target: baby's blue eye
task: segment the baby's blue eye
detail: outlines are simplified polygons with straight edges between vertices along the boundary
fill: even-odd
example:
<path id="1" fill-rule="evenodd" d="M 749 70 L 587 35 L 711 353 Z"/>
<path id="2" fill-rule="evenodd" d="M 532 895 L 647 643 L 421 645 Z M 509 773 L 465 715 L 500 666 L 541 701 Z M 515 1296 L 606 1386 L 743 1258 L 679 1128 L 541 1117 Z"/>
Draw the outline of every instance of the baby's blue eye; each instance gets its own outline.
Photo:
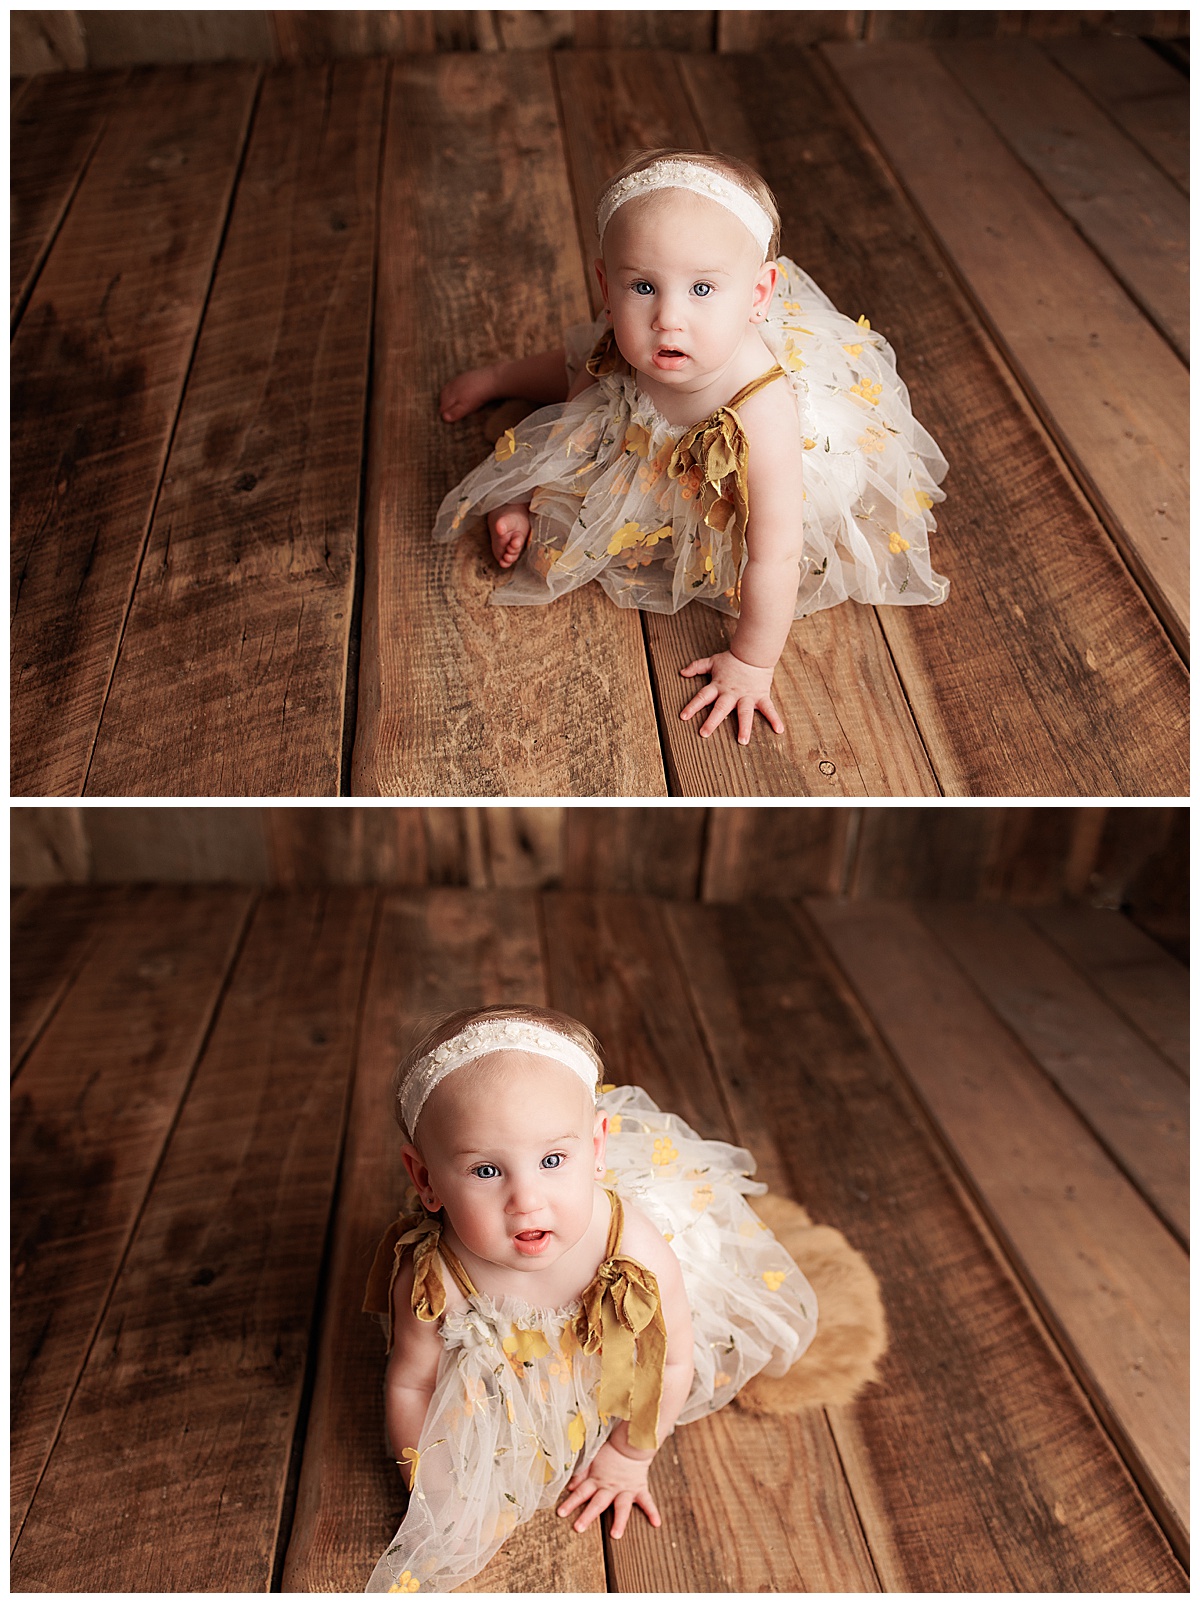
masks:
<path id="1" fill-rule="evenodd" d="M 546 1168 L 556 1168 L 560 1166 L 564 1160 L 564 1155 L 560 1153 L 552 1153 L 543 1158 L 542 1162 L 542 1166 Z"/>
<path id="2" fill-rule="evenodd" d="M 704 299 L 712 293 L 713 286 L 704 282 L 699 282 L 693 285 L 693 292 Z"/>
<path id="3" fill-rule="evenodd" d="M 634 293 L 640 295 L 653 293 L 653 286 L 647 281 L 635 281 L 631 286 Z"/>
<path id="4" fill-rule="evenodd" d="M 496 1177 L 500 1172 L 497 1166 L 486 1163 L 477 1166 L 471 1171 L 476 1177 L 486 1180 Z"/>

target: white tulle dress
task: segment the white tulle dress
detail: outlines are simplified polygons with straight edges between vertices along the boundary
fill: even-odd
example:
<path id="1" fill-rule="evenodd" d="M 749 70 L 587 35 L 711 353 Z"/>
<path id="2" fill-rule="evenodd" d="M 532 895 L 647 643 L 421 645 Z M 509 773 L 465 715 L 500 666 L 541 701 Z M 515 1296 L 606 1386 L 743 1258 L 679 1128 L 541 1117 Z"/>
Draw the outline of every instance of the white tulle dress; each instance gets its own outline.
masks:
<path id="1" fill-rule="evenodd" d="M 560 1501 L 577 1462 L 588 1461 L 618 1421 L 600 1414 L 597 1403 L 603 1353 L 582 1350 L 576 1328 L 586 1298 L 559 1309 L 534 1308 L 514 1298 L 493 1299 L 473 1287 L 443 1246 L 431 1258 L 465 1291 L 466 1308 L 442 1316 L 443 1351 L 434 1392 L 417 1449 L 415 1481 L 403 1523 L 369 1579 L 367 1592 L 449 1591 L 478 1574 L 516 1526 Z M 700 1138 L 679 1117 L 663 1112 L 637 1087 L 614 1087 L 602 1093 L 598 1105 L 609 1117 L 607 1186 L 611 1194 L 637 1206 L 659 1227 L 680 1260 L 693 1322 L 695 1376 L 678 1424 L 715 1412 L 757 1373 L 782 1374 L 802 1355 L 816 1332 L 816 1295 L 797 1266 L 743 1199 L 767 1189 L 748 1178 L 755 1164 L 746 1150 Z M 404 1249 L 390 1232 L 375 1263 L 386 1270 L 367 1306 L 381 1314 Z M 617 1201 L 606 1264 L 611 1266 L 622 1211 Z"/>
<path id="2" fill-rule="evenodd" d="M 568 370 L 572 377 L 586 364 L 598 381 L 571 401 L 538 410 L 499 438 L 494 453 L 444 499 L 435 522 L 434 540 L 453 541 L 470 521 L 507 502 L 530 503 L 532 537 L 511 575 L 490 597 L 502 606 L 546 603 L 595 578 L 618 605 L 672 613 L 693 599 L 736 616 L 746 523 L 745 463 L 748 448 L 736 414 L 739 397 L 692 428 L 669 424 L 658 412 L 613 344 L 604 316 L 567 332 Z M 804 555 L 795 611 L 798 618 L 849 599 L 868 604 L 937 604 L 946 598 L 949 582 L 932 569 L 928 543 L 947 465 L 934 440 L 915 419 L 890 346 L 865 320 L 844 317 L 797 264 L 782 256 L 776 291 L 761 331 L 798 411 L 804 443 L 796 484 L 804 489 Z"/>

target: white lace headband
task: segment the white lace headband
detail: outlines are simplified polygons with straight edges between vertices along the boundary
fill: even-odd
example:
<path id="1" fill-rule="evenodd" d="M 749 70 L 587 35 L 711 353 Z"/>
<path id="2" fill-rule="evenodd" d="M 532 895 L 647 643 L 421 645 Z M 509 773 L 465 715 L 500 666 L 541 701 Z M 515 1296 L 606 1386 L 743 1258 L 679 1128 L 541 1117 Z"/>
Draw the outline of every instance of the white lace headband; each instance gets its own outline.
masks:
<path id="1" fill-rule="evenodd" d="M 765 258 L 774 232 L 774 222 L 762 205 L 746 190 L 713 169 L 677 159 L 663 159 L 622 179 L 607 192 L 597 212 L 597 227 L 601 243 L 610 220 L 619 207 L 635 197 L 664 188 L 684 189 L 715 201 L 736 216 L 753 235 Z"/>
<path id="2" fill-rule="evenodd" d="M 592 1094 L 596 1090 L 599 1072 L 596 1062 L 575 1043 L 552 1029 L 519 1018 L 484 1020 L 467 1026 L 421 1059 L 407 1079 L 400 1094 L 401 1116 L 410 1137 L 414 1135 L 416 1124 L 426 1100 L 436 1086 L 455 1070 L 476 1059 L 497 1051 L 519 1051 L 553 1059 L 573 1071 Z"/>

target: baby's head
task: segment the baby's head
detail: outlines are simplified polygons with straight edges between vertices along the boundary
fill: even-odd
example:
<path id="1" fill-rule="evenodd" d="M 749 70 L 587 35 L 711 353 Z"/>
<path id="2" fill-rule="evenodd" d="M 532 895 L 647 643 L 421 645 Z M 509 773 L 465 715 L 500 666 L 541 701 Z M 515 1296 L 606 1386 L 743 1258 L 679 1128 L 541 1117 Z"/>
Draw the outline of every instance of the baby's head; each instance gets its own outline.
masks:
<path id="1" fill-rule="evenodd" d="M 510 1269 L 540 1270 L 549 1266 L 580 1240 L 592 1219 L 597 1176 L 604 1170 L 605 1119 L 595 1108 L 600 1062 L 595 1038 L 578 1022 L 551 1010 L 517 1005 L 459 1011 L 425 1036 L 404 1059 L 395 1075 L 396 1115 L 407 1138 L 401 1153 L 410 1177 L 427 1209 L 444 1211 L 461 1244 L 480 1259 Z"/>
<path id="2" fill-rule="evenodd" d="M 696 388 L 727 366 L 767 312 L 776 282 L 780 216 L 770 189 L 753 169 L 731 157 L 700 152 L 658 150 L 639 153 L 608 182 L 599 199 L 596 213 L 602 253 L 595 265 L 621 353 L 633 368 L 672 388 Z"/>

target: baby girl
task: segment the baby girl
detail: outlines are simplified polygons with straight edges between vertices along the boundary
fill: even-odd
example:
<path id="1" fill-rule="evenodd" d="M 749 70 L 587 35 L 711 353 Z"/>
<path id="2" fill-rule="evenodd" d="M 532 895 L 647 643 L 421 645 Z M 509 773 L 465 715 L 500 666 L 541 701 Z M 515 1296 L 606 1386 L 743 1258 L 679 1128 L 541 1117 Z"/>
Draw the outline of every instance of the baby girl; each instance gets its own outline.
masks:
<path id="1" fill-rule="evenodd" d="M 595 264 L 605 308 L 596 324 L 568 330 L 564 349 L 461 374 L 442 390 L 441 416 L 453 422 L 500 395 L 550 403 L 501 436 L 492 455 L 443 500 L 433 538 L 452 541 L 471 517 L 485 516 L 497 562 L 517 572 L 491 599 L 505 605 L 545 603 L 595 577 L 617 604 L 670 613 L 695 599 L 737 618 L 728 649 L 690 662 L 680 673 L 711 678 L 681 711 L 684 720 L 709 707 L 699 733 L 707 737 L 736 710 L 739 741 L 748 742 L 757 709 L 778 734 L 783 727 L 771 699 L 772 676 L 793 619 L 851 598 L 866 603 L 938 603 L 949 587 L 931 568 L 927 541 L 946 461 L 913 415 L 890 348 L 864 318 L 845 318 L 796 264 L 778 255 L 779 214 L 771 192 L 755 171 L 731 157 L 686 151 L 652 151 L 635 158 L 609 182 L 598 201 L 597 222 L 602 254 Z"/>
<path id="2" fill-rule="evenodd" d="M 401 1154 L 416 1195 L 379 1246 L 363 1306 L 386 1319 L 390 1351 L 384 1391 L 388 1439 L 411 1490 L 406 1518 L 372 1575 L 367 1591 L 451 1590 L 479 1572 L 517 1524 L 554 1505 L 581 1532 L 611 1507 L 613 1537 L 621 1537 L 634 1506 L 660 1525 L 648 1477 L 655 1452 L 674 1427 L 722 1407 L 754 1374 L 786 1372 L 815 1334 L 816 1299 L 799 1269 L 743 1200 L 766 1189 L 747 1178 L 754 1162 L 745 1150 L 702 1139 L 636 1088 L 601 1086 L 595 1040 L 576 1020 L 540 1009 L 513 1005 L 454 1014 L 408 1055 L 397 1076 L 397 1115 L 407 1139 Z"/>

